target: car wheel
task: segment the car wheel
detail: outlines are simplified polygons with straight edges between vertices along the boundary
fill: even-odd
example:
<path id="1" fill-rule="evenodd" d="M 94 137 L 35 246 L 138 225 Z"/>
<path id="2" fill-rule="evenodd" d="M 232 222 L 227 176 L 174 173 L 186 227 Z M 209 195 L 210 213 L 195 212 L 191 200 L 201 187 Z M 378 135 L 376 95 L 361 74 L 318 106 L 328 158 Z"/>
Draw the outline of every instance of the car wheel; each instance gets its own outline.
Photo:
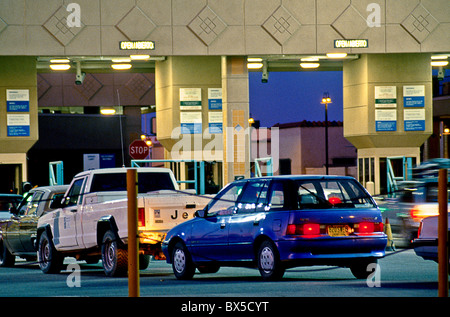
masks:
<path id="1" fill-rule="evenodd" d="M 117 276 L 124 276 L 127 274 L 128 266 L 128 255 L 127 250 L 119 248 L 116 238 L 116 235 L 110 230 L 104 234 L 102 242 L 101 250 L 102 262 L 103 268 L 106 276 L 110 277 Z"/>
<path id="2" fill-rule="evenodd" d="M 353 275 L 358 279 L 366 279 L 372 274 L 374 274 L 374 270 L 369 268 L 369 265 L 374 264 L 375 270 L 377 267 L 377 259 L 366 259 L 364 260 L 360 260 L 355 262 L 350 265 L 350 269 Z"/>
<path id="3" fill-rule="evenodd" d="M 274 243 L 270 241 L 266 240 L 260 245 L 257 256 L 257 265 L 263 280 L 278 280 L 282 278 L 284 274 L 285 270 L 280 260 L 278 251 Z"/>
<path id="4" fill-rule="evenodd" d="M 195 271 L 195 267 L 192 261 L 191 256 L 186 247 L 182 242 L 177 242 L 173 249 L 172 256 L 172 265 L 173 271 L 177 279 L 184 280 L 192 279 L 194 275 Z"/>
<path id="5" fill-rule="evenodd" d="M 15 262 L 15 256 L 11 254 L 6 246 L 4 245 L 3 240 L 0 240 L 0 267 L 10 267 L 14 266 Z"/>
<path id="6" fill-rule="evenodd" d="M 39 241 L 38 250 L 38 260 L 40 268 L 44 273 L 59 273 L 61 270 L 64 258 L 57 251 L 53 246 L 46 232 L 43 232 L 40 237 Z"/>

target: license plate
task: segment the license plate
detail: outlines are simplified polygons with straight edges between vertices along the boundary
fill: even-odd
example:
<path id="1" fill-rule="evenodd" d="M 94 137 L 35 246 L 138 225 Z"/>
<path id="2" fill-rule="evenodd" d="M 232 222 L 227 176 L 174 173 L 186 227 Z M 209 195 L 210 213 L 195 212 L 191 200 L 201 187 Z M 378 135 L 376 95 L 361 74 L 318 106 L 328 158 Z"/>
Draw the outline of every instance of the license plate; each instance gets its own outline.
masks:
<path id="1" fill-rule="evenodd" d="M 329 236 L 335 237 L 344 236 L 348 236 L 349 234 L 349 226 L 347 225 L 331 225 L 327 227 L 327 232 Z"/>

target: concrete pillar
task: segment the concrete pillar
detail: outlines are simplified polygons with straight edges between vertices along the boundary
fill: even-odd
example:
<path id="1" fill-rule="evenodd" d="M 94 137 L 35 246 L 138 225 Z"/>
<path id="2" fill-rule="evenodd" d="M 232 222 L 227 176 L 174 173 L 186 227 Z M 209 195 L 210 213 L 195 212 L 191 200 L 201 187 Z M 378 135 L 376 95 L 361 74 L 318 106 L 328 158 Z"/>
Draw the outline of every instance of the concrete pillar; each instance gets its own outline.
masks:
<path id="1" fill-rule="evenodd" d="M 156 88 L 156 114 L 158 139 L 165 148 L 165 158 L 170 159 L 197 160 L 223 162 L 223 169 L 222 186 L 234 180 L 235 176 L 249 177 L 249 151 L 248 128 L 249 106 L 248 75 L 245 57 L 215 57 L 170 56 L 164 61 L 156 62 L 155 76 Z M 192 109 L 186 109 L 180 98 L 180 89 L 187 88 L 201 88 L 201 107 L 196 106 Z M 209 109 L 208 102 L 208 88 L 222 88 L 222 109 Z M 201 119 L 201 133 L 188 133 L 180 128 L 186 122 L 186 116 L 192 116 L 193 120 Z M 210 114 L 218 114 L 222 114 L 222 133 L 209 133 L 209 124 Z"/>
<path id="2" fill-rule="evenodd" d="M 358 150 L 359 162 L 365 165 L 359 167 L 359 177 L 363 184 L 367 182 L 374 182 L 375 195 L 379 193 L 385 171 L 380 169 L 380 160 L 387 157 L 400 156 L 412 157 L 416 163 L 420 163 L 420 147 L 432 133 L 432 80 L 430 60 L 430 54 L 362 54 L 358 60 L 349 61 L 344 63 L 343 71 L 344 101 L 344 135 Z M 404 86 L 420 86 L 424 88 L 424 104 L 409 106 L 404 104 Z M 387 94 L 375 96 L 375 90 L 381 91 L 379 87 L 390 87 Z M 411 116 L 415 116 L 419 121 L 412 123 Z M 390 100 L 390 94 L 394 94 L 394 100 Z M 419 120 L 425 120 L 424 127 Z M 368 167 L 364 162 L 369 162 Z"/>
<path id="3" fill-rule="evenodd" d="M 223 166 L 224 184 L 231 182 L 237 177 L 250 177 L 249 146 L 249 125 L 248 121 L 249 115 L 249 92 L 247 62 L 245 57 L 222 57 L 222 78 L 223 100 L 223 113 L 224 141 Z"/>
<path id="4" fill-rule="evenodd" d="M 8 166 L 13 170 L 15 175 L 13 185 L 16 190 L 20 191 L 21 185 L 20 183 L 27 180 L 27 164 L 26 153 L 34 144 L 38 139 L 38 120 L 37 112 L 38 106 L 36 61 L 35 57 L 16 57 L 2 56 L 0 59 L 0 165 Z M 7 90 L 15 91 L 20 90 L 28 91 L 29 99 L 29 106 L 24 108 L 11 106 L 7 109 Z"/>

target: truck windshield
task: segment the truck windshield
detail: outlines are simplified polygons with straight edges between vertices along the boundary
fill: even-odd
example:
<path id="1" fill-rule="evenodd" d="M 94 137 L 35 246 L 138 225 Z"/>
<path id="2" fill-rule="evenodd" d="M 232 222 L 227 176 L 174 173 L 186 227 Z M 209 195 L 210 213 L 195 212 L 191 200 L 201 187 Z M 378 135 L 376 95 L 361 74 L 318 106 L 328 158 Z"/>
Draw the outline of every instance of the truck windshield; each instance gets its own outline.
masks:
<path id="1" fill-rule="evenodd" d="M 153 172 L 149 173 L 138 173 L 138 193 L 145 193 L 158 190 L 175 190 L 174 185 L 169 173 L 161 172 Z M 91 192 L 125 191 L 127 190 L 126 173 L 109 173 L 107 174 L 95 174 L 92 181 Z"/>

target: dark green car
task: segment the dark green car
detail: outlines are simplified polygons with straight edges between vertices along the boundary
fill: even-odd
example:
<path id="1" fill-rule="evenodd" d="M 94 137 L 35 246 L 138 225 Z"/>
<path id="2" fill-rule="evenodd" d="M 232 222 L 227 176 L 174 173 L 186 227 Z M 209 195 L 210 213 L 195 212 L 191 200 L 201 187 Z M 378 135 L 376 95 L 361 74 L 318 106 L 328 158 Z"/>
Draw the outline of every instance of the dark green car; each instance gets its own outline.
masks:
<path id="1" fill-rule="evenodd" d="M 53 209 L 50 207 L 51 203 L 55 198 L 63 196 L 68 187 L 64 185 L 59 186 L 48 186 L 35 188 L 29 191 L 18 206 L 11 209 L 12 216 L 8 219 L 0 220 L 0 267 L 14 266 L 16 256 L 30 260 L 35 260 L 37 257 L 35 243 L 38 219 L 43 215 Z"/>

